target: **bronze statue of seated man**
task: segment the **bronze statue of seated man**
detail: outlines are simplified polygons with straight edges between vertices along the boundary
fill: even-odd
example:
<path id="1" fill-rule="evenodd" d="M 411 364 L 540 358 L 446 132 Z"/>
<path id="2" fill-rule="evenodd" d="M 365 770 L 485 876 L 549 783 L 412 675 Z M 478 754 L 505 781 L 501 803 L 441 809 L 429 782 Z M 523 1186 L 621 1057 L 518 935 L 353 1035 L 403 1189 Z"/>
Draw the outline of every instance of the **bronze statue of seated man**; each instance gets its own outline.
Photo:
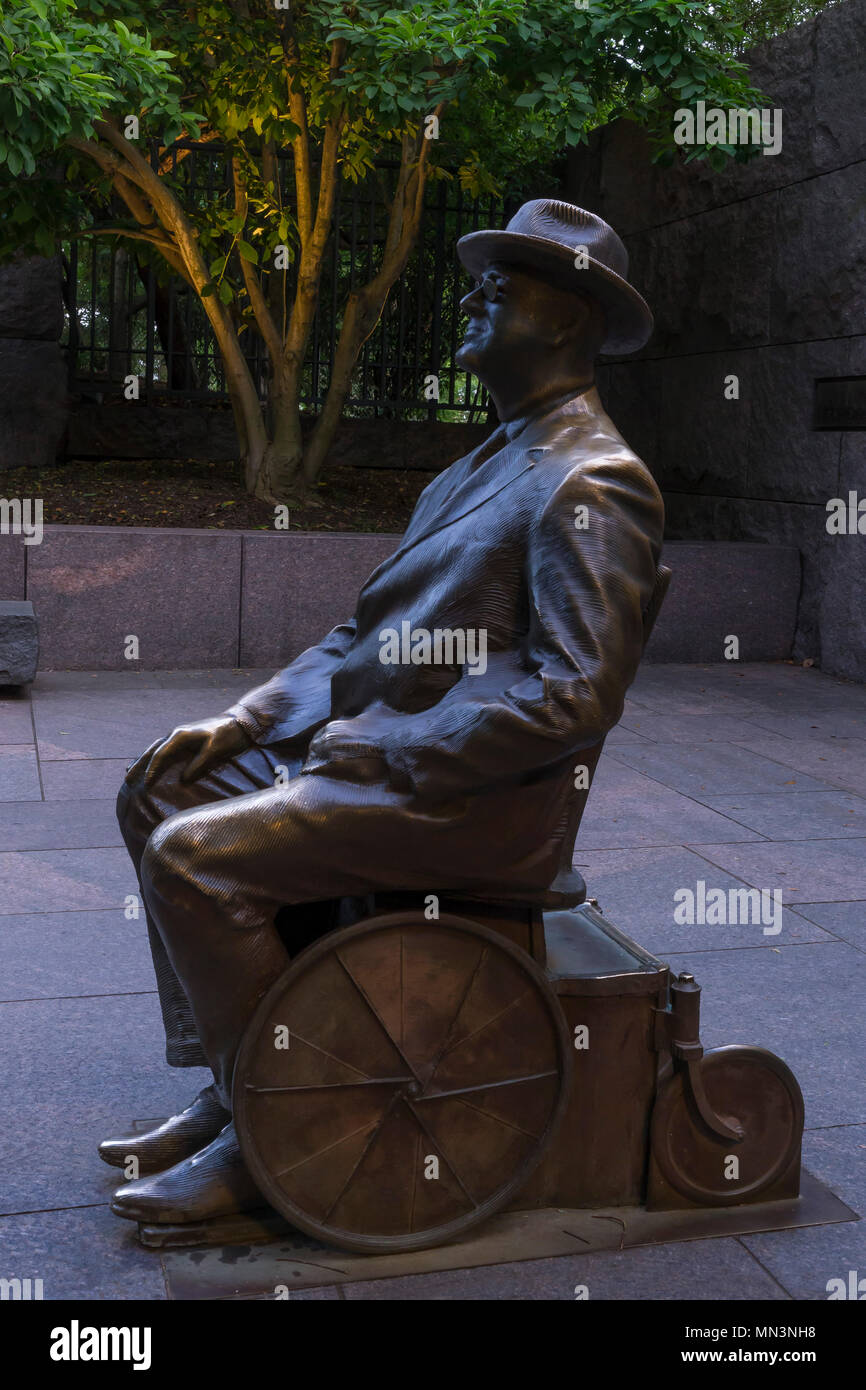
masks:
<path id="1" fill-rule="evenodd" d="M 595 357 L 640 348 L 652 329 L 650 309 L 627 281 L 627 254 L 619 238 L 599 217 L 562 202 L 538 199 L 521 207 L 505 230 L 478 231 L 461 239 L 458 254 L 479 283 L 462 301 L 469 323 L 456 361 L 486 384 L 502 423 L 483 445 L 438 475 L 423 492 L 400 545 L 362 587 L 354 616 L 221 716 L 179 728 L 147 750 L 129 770 L 117 804 L 120 824 L 139 876 L 172 1066 L 210 1066 L 215 1081 L 186 1110 L 149 1134 L 104 1142 L 100 1155 L 116 1167 L 135 1154 L 143 1176 L 120 1187 L 112 1206 L 119 1215 L 148 1223 L 199 1221 L 258 1206 L 263 1202 L 244 1167 L 231 1121 L 231 1084 L 235 1055 L 255 1007 L 291 959 L 275 915 L 294 906 L 387 890 L 454 891 L 553 905 L 575 902 L 572 860 L 577 765 L 617 721 L 642 652 L 642 617 L 652 596 L 662 540 L 663 506 L 655 483 L 604 412 L 594 385 Z M 483 635 L 485 660 L 425 659 L 424 633 Z M 420 647 L 393 642 L 393 634 L 422 634 Z"/>

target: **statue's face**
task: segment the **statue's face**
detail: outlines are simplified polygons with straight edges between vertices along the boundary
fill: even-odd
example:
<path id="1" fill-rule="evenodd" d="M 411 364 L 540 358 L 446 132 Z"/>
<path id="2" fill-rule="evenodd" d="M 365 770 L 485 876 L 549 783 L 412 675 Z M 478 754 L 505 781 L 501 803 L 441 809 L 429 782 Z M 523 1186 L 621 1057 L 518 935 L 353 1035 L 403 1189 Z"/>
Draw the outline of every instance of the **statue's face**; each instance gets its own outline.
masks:
<path id="1" fill-rule="evenodd" d="M 456 355 L 456 363 L 478 376 L 485 383 L 500 378 L 504 366 L 510 375 L 528 355 L 538 356 L 558 329 L 573 321 L 584 302 L 581 297 L 558 288 L 530 272 L 514 266 L 494 262 L 484 269 L 480 283 L 461 300 L 461 307 L 470 316 L 463 342 Z"/>

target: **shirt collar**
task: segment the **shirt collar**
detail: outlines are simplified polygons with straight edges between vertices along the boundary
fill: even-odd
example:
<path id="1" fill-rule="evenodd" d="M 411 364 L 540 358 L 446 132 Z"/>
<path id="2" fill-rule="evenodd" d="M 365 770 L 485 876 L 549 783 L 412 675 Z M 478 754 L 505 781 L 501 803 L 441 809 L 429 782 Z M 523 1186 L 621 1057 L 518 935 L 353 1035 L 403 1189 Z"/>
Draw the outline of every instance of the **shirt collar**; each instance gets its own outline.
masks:
<path id="1" fill-rule="evenodd" d="M 507 441 L 511 442 L 521 433 L 528 424 L 553 412 L 569 401 L 585 393 L 571 390 L 562 395 L 523 415 L 506 423 L 504 427 Z M 587 386 L 586 391 L 592 388 Z"/>

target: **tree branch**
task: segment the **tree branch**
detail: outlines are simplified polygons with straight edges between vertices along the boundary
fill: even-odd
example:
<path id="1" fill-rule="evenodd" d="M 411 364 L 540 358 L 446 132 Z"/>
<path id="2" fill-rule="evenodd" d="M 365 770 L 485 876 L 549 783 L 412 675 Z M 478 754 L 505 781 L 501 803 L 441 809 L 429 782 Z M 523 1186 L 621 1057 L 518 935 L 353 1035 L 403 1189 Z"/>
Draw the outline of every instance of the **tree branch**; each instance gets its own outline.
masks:
<path id="1" fill-rule="evenodd" d="M 274 373 L 279 371 L 282 359 L 282 346 L 281 339 L 263 292 L 259 278 L 250 262 L 241 254 L 240 259 L 244 282 L 257 325 L 271 356 Z M 248 206 L 248 198 L 245 181 L 238 157 L 234 156 L 231 163 L 235 201 L 235 214 L 246 221 Z"/>

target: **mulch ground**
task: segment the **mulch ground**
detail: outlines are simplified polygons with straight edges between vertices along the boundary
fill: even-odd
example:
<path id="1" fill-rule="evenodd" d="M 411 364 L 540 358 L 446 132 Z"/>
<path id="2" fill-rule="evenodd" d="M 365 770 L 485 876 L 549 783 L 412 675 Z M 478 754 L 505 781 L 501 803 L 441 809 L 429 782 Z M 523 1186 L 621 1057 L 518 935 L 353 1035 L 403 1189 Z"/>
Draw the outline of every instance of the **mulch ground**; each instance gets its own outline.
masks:
<path id="1" fill-rule="evenodd" d="M 195 528 L 200 529 L 274 529 L 274 508 L 246 494 L 239 466 L 232 462 L 109 460 L 73 460 L 61 465 L 36 470 L 27 468 L 0 471 L 0 494 L 6 498 L 42 498 L 44 524 Z M 290 529 L 365 532 L 403 532 L 420 493 L 435 474 L 426 472 L 361 469 L 347 466 L 333 468 L 315 488 L 310 503 L 290 508 Z"/>

